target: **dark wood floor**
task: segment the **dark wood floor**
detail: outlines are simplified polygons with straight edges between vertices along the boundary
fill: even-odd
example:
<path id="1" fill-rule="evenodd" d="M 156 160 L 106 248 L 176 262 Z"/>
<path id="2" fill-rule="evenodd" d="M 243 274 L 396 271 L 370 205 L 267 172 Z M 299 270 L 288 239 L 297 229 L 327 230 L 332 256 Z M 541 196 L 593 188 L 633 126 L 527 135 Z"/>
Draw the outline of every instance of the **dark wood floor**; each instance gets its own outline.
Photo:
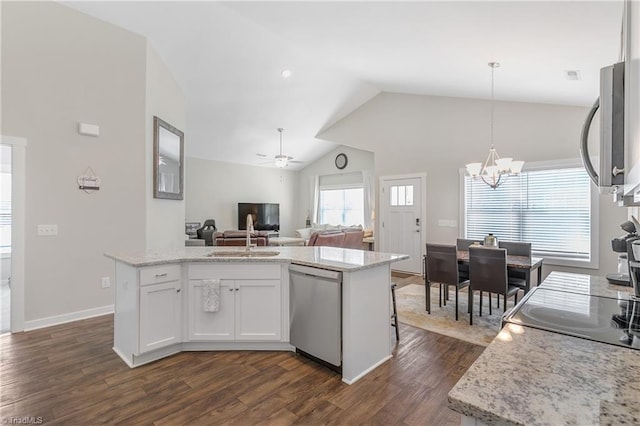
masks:
<path id="1" fill-rule="evenodd" d="M 113 316 L 109 315 L 43 329 L 1 337 L 0 398 L 0 417 L 5 424 L 8 418 L 42 417 L 45 424 L 91 425 L 96 424 L 163 424 L 167 425 L 198 424 L 409 424 L 431 425 L 459 424 L 460 416 L 447 408 L 446 394 L 482 351 L 481 347 L 401 324 L 401 340 L 393 358 L 350 387 L 342 383 L 338 374 L 290 352 L 195 352 L 183 353 L 134 369 L 129 368 L 112 352 Z"/>

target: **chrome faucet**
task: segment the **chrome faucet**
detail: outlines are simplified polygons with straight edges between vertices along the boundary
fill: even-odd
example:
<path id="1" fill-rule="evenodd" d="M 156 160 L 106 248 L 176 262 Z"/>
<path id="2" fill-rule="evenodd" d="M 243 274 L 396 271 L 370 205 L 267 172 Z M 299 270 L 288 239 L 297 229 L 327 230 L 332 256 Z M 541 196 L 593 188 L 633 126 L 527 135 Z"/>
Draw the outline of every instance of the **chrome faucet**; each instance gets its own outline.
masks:
<path id="1" fill-rule="evenodd" d="M 246 238 L 246 251 L 250 251 L 251 245 L 252 247 L 251 240 L 251 233 L 255 231 L 254 230 L 252 215 L 248 213 L 246 221 L 246 231 L 247 229 Z"/>

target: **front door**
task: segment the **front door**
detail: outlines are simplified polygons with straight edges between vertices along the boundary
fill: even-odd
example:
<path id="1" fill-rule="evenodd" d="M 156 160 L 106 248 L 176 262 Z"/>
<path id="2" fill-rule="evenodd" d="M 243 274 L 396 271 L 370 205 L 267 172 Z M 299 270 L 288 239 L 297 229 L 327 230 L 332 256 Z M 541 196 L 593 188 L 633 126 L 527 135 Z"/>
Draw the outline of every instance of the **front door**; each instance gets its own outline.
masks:
<path id="1" fill-rule="evenodd" d="M 382 216 L 380 225 L 381 239 L 381 251 L 393 253 L 406 254 L 411 257 L 407 260 L 392 264 L 393 269 L 414 273 L 422 273 L 422 248 L 424 244 L 424 222 L 423 191 L 426 175 L 413 175 L 409 176 L 389 177 L 381 177 L 380 207 Z"/>

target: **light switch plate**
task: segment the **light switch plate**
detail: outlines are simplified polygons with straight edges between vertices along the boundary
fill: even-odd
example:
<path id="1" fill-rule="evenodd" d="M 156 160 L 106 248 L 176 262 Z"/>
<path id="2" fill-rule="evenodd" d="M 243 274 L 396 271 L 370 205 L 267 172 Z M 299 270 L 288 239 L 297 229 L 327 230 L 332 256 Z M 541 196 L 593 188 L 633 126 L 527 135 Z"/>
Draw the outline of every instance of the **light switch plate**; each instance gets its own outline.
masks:
<path id="1" fill-rule="evenodd" d="M 53 224 L 55 225 L 37 225 L 37 235 L 40 236 L 57 236 L 58 232 L 57 227 L 57 225 Z"/>
<path id="2" fill-rule="evenodd" d="M 102 276 L 101 281 L 102 288 L 109 288 L 111 285 L 110 281 L 110 277 L 103 277 Z"/>

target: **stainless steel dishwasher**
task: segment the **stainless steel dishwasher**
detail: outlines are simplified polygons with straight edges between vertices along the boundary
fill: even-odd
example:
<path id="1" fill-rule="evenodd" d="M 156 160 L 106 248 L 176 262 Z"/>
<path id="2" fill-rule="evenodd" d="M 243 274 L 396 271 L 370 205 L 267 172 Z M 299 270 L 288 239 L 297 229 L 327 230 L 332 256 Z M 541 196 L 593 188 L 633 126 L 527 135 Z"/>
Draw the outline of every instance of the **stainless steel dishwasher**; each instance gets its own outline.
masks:
<path id="1" fill-rule="evenodd" d="M 316 360 L 335 370 L 340 370 L 342 362 L 341 320 L 342 316 L 341 301 L 342 273 L 317 268 L 295 265 L 289 266 L 290 278 L 290 343 L 296 347 L 297 352 Z"/>

